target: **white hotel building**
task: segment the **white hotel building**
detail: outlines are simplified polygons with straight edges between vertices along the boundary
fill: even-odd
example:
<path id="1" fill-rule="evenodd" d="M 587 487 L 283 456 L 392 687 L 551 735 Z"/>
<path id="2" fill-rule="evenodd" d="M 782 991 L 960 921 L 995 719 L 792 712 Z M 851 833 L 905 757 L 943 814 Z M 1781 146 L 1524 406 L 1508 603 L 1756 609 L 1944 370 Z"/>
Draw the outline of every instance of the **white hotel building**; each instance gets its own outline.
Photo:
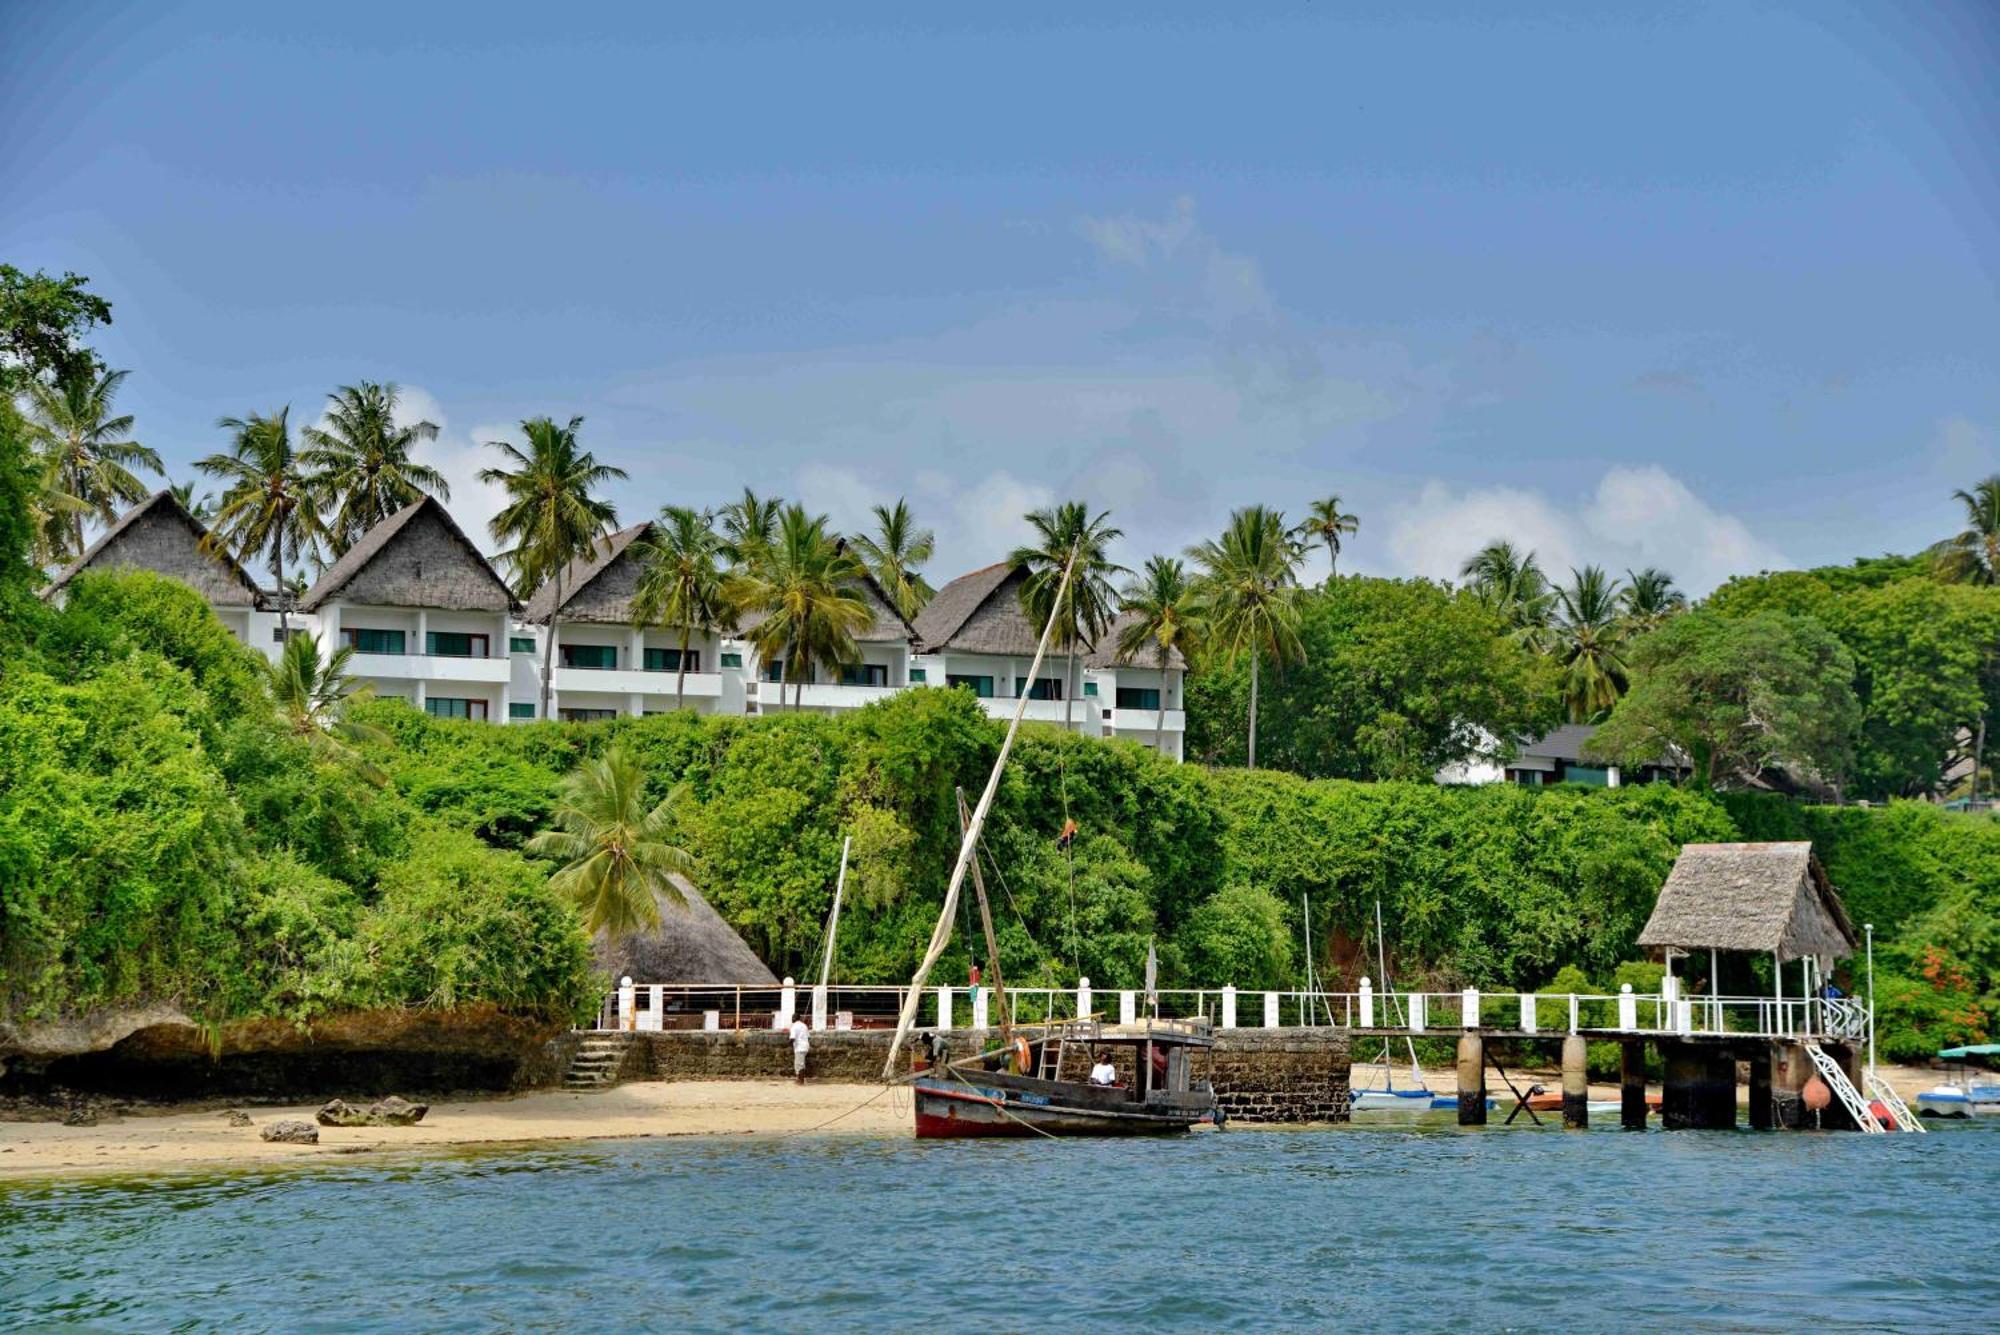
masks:
<path id="1" fill-rule="evenodd" d="M 537 719 L 545 637 L 554 637 L 551 714 L 571 722 L 660 713 L 683 707 L 704 713 L 764 715 L 796 708 L 824 713 L 855 709 L 911 686 L 959 687 L 973 691 L 991 716 L 1008 719 L 1023 694 L 1029 720 L 1073 727 L 1086 735 L 1125 738 L 1182 758 L 1184 661 L 1176 654 L 1165 664 L 1119 661 L 1111 647 L 1116 630 L 1078 656 L 1074 674 L 1068 654 L 1051 654 L 1036 682 L 1026 680 L 1039 635 L 1018 605 L 1021 576 L 998 564 L 946 584 L 913 625 L 898 614 L 878 585 L 864 577 L 860 590 L 875 612 L 873 623 L 856 638 L 860 661 L 836 672 L 783 683 L 784 663 L 760 658 L 743 637 L 754 621 L 725 634 L 691 636 L 683 675 L 679 633 L 636 624 L 632 606 L 640 571 L 633 546 L 652 526 L 643 523 L 610 535 L 522 606 L 441 503 L 426 497 L 376 526 L 322 574 L 288 617 L 294 632 L 353 647 L 352 675 L 435 716 L 491 722 Z M 44 595 L 55 598 L 77 573 L 95 567 L 135 566 L 179 578 L 198 589 L 233 633 L 275 659 L 282 643 L 277 601 L 228 556 L 199 549 L 206 530 L 163 490 L 121 517 Z"/>

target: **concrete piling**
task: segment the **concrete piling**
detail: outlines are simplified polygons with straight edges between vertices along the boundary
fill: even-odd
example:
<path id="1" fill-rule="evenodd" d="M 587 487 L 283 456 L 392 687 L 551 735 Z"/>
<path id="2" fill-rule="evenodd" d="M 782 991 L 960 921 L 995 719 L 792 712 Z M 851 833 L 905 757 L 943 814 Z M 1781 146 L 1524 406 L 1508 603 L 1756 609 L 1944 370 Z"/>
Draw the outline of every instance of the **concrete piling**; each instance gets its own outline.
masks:
<path id="1" fill-rule="evenodd" d="M 1646 1130 L 1648 1116 L 1645 1057 L 1645 1046 L 1642 1040 L 1628 1040 L 1620 1043 L 1621 1063 L 1620 1086 L 1621 1128 L 1628 1130 Z"/>
<path id="2" fill-rule="evenodd" d="M 1484 1072 L 1483 1040 L 1477 1033 L 1465 1033 L 1458 1039 L 1456 1072 L 1458 1105 L 1457 1120 L 1459 1126 L 1484 1126 L 1487 1121 L 1486 1092 Z"/>
<path id="3" fill-rule="evenodd" d="M 1753 1129 L 1770 1130 L 1775 1126 L 1773 1088 L 1773 1058 L 1769 1044 L 1764 1044 L 1751 1057 L 1749 1063 L 1749 1124 Z"/>
<path id="4" fill-rule="evenodd" d="M 1573 1034 L 1564 1038 L 1561 1051 L 1562 1117 L 1564 1129 L 1585 1129 L 1588 1125 L 1588 1096 L 1587 1045 L 1581 1036 Z"/>

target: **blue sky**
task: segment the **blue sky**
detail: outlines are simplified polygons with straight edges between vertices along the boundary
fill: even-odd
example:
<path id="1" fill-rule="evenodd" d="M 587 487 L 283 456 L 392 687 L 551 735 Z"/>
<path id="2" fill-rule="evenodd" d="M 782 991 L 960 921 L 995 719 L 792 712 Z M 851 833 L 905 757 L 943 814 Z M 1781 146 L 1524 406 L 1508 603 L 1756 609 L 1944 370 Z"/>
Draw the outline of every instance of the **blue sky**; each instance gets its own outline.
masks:
<path id="1" fill-rule="evenodd" d="M 861 524 L 871 501 L 906 494 L 939 533 L 944 577 L 1002 555 L 1028 505 L 1078 494 L 1115 512 L 1129 564 L 1200 537 L 1252 499 L 1291 509 L 1336 490 L 1363 519 L 1349 563 L 1368 572 L 1444 574 L 1489 536 L 1527 541 L 1552 565 L 1663 563 L 1699 592 L 1733 572 L 1914 548 L 1952 529 L 1951 492 L 2000 466 L 2000 5 L 1495 7 L 1491 6 L 923 7 L 107 6 L 0 3 L 0 259 L 89 275 L 117 310 L 99 346 L 131 375 L 125 403 L 177 478 L 222 441 L 214 419 L 288 404 L 308 421 L 336 383 L 393 378 L 445 432 L 431 454 L 455 479 L 453 510 L 482 525 L 493 497 L 472 479 L 481 447 L 526 416 L 584 414 L 586 443 L 633 475 L 615 497 L 628 520 L 670 501 L 716 504 L 748 482 Z"/>

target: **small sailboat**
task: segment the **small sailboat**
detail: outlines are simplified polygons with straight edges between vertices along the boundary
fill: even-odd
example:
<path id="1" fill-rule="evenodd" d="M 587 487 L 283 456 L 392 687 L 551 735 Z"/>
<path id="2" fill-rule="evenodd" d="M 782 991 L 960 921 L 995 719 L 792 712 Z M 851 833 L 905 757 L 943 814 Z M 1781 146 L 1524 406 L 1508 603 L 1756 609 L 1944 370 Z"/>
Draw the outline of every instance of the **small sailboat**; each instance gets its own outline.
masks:
<path id="1" fill-rule="evenodd" d="M 1975 1070 L 1969 1063 L 1969 1058 L 2000 1056 L 2000 1044 L 1978 1044 L 1946 1049 L 1937 1054 L 1940 1059 L 1958 1064 L 1956 1078 L 1923 1091 L 1917 1096 L 1916 1109 L 1919 1116 L 1938 1118 L 1957 1119 L 2000 1115 L 2000 1078 L 1987 1071 L 1977 1071 L 1986 1079 L 1974 1081 Z"/>
<path id="2" fill-rule="evenodd" d="M 1350 1071 L 1350 1114 L 1455 1112 L 1460 1104 L 1457 1094 L 1434 1091 L 1429 1087 L 1415 1053 L 1413 1040 L 1404 1037 L 1409 1060 L 1410 1084 L 1397 1088 L 1389 1040 L 1384 1038 L 1380 1063 L 1368 1063 L 1353 1070 L 1368 1070 L 1380 1067 L 1381 1087 L 1357 1085 Z M 1396 1002 L 1386 963 L 1380 899 L 1375 904 L 1378 969 L 1382 981 L 1380 995 L 1385 1006 L 1393 1013 Z M 1497 1100 L 1489 1096 L 1487 1103 L 1489 1110 L 1497 1106 Z"/>
<path id="3" fill-rule="evenodd" d="M 1219 1120 L 1211 1084 L 1193 1077 L 1193 1057 L 1212 1045 L 1207 1023 L 1160 1022 L 1155 1012 L 1144 1024 L 1108 1029 L 1091 1016 L 1016 1032 L 1010 1016 L 990 909 L 976 855 L 980 836 L 1025 712 L 1028 695 L 1023 691 L 977 806 L 968 812 L 962 791 L 957 798 L 963 838 L 933 934 L 911 983 L 883 1072 L 884 1080 L 896 1079 L 898 1054 L 914 1022 L 925 979 L 949 940 L 963 883 L 969 870 L 977 899 L 1001 1041 L 997 1048 L 953 1061 L 942 1053 L 944 1034 L 933 1035 L 933 1059 L 912 1080 L 917 1138 L 1049 1137 L 1164 1134 Z M 1052 610 L 1026 678 L 1037 680 L 1057 620 Z M 1074 572 L 1077 554 L 1073 550 L 1051 605 L 1060 608 Z M 1156 959 L 1149 948 L 1146 979 L 1149 1003 L 1154 997 Z M 1086 1066 L 1091 1078 L 1078 1079 L 1070 1072 Z M 1071 822 L 1061 837 L 1074 836 Z"/>

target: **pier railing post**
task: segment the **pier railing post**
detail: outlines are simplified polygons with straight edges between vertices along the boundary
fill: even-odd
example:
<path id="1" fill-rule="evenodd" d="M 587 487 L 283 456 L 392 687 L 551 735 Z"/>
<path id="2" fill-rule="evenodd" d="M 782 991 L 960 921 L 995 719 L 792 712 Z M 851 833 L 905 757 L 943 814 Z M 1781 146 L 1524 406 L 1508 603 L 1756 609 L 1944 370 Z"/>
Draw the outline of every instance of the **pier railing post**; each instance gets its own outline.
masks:
<path id="1" fill-rule="evenodd" d="M 1237 990 L 1233 984 L 1221 988 L 1221 1028 L 1230 1029 L 1237 1027 Z"/>
<path id="2" fill-rule="evenodd" d="M 822 983 L 814 985 L 812 989 L 810 1027 L 815 1032 L 823 1032 L 827 1026 L 828 1000 L 828 986 Z"/>
<path id="3" fill-rule="evenodd" d="M 1376 1023 L 1375 1010 L 1375 1000 L 1371 979 L 1364 975 L 1359 981 L 1359 994 L 1362 1028 L 1374 1028 Z"/>
<path id="4" fill-rule="evenodd" d="M 1279 1003 L 1280 993 L 1273 991 L 1265 991 L 1263 995 L 1263 1024 L 1265 1028 L 1274 1028 L 1279 1027 Z"/>
<path id="5" fill-rule="evenodd" d="M 1480 1025 L 1480 992 L 1474 988 L 1464 988 L 1461 994 L 1461 1027 L 1467 1029 L 1478 1029 Z"/>
<path id="6" fill-rule="evenodd" d="M 618 1028 L 622 1031 L 634 1030 L 636 1023 L 636 990 L 632 977 L 626 976 L 621 978 L 618 990 Z"/>
<path id="7" fill-rule="evenodd" d="M 1409 1027 L 1414 1032 L 1425 1032 L 1427 1019 L 1425 993 L 1414 992 L 1409 995 Z"/>
<path id="8" fill-rule="evenodd" d="M 936 1027 L 940 1032 L 953 1029 L 953 989 L 948 986 L 939 986 L 936 990 L 936 1002 L 937 1006 Z"/>
<path id="9" fill-rule="evenodd" d="M 1088 977 L 1081 977 L 1079 981 L 1076 994 L 1077 1000 L 1076 1018 L 1080 1020 L 1087 1019 L 1092 1014 L 1093 1004 L 1093 997 L 1091 981 Z"/>
<path id="10" fill-rule="evenodd" d="M 1119 993 L 1119 1024 L 1127 1026 L 1134 1025 L 1136 1021 L 1136 993 L 1131 990 L 1124 990 Z"/>
<path id="11" fill-rule="evenodd" d="M 1637 1002 L 1630 983 L 1622 984 L 1617 1003 L 1617 1020 L 1619 1029 L 1630 1032 L 1637 1030 Z"/>
<path id="12" fill-rule="evenodd" d="M 1538 1020 L 1537 999 L 1535 994 L 1521 994 L 1519 999 L 1520 1005 L 1520 1028 L 1524 1033 L 1533 1034 L 1538 1033 Z"/>
<path id="13" fill-rule="evenodd" d="M 796 1012 L 796 983 L 792 977 L 786 976 L 782 981 L 779 1013 L 774 1018 L 774 1028 L 783 1029 L 788 1028 Z"/>
<path id="14" fill-rule="evenodd" d="M 1568 1032 L 1573 1034 L 1579 1031 L 1579 1002 L 1577 994 L 1571 993 L 1568 997 Z"/>
<path id="15" fill-rule="evenodd" d="M 977 1031 L 988 1029 L 989 991 L 983 987 L 974 988 L 972 998 L 972 1028 Z"/>

